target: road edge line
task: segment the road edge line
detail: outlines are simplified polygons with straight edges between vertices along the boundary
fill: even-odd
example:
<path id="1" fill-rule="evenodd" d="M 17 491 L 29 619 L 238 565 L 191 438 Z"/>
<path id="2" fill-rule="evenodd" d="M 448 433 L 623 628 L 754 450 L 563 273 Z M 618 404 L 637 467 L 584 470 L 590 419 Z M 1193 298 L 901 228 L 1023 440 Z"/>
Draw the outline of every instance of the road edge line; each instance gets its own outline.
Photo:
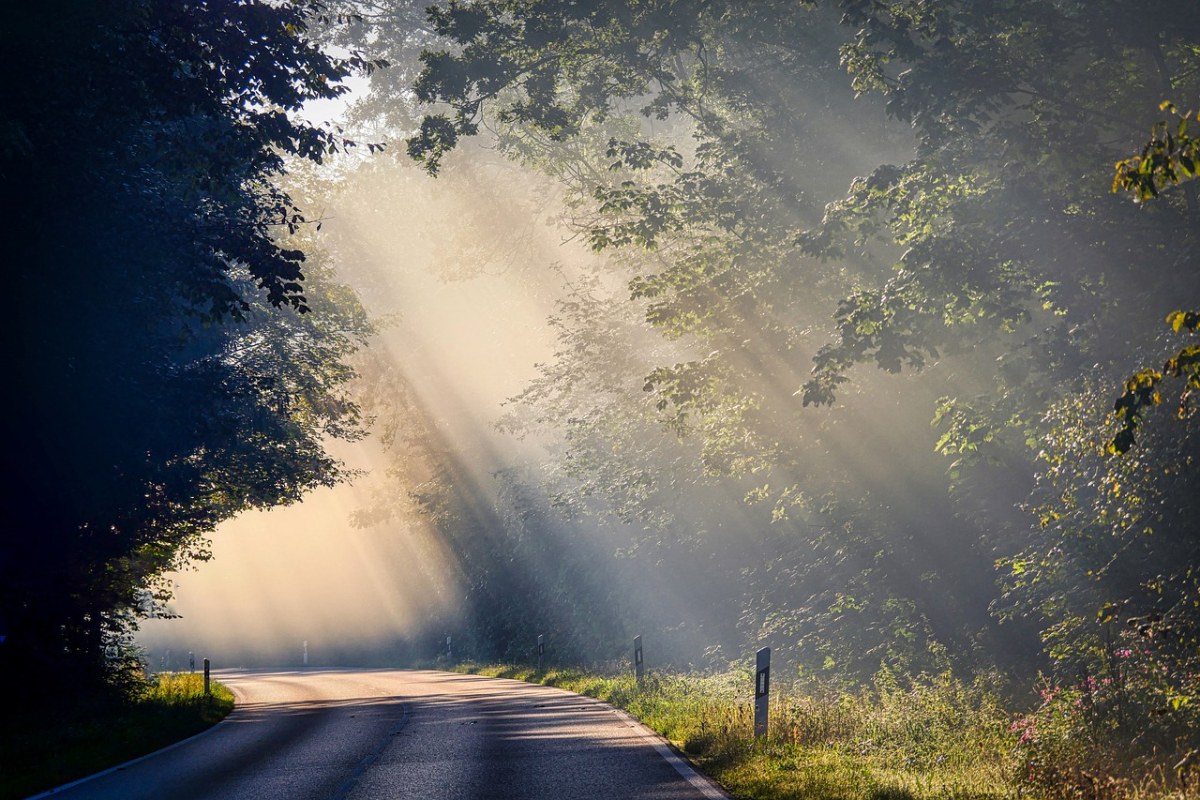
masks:
<path id="1" fill-rule="evenodd" d="M 699 772 L 691 762 L 675 751 L 670 742 L 624 710 L 613 707 L 613 711 L 650 743 L 659 754 L 666 761 L 684 778 L 707 798 L 711 800 L 730 800 L 731 796 L 727 793 L 710 777 Z"/>
<path id="2" fill-rule="evenodd" d="M 471 673 L 461 673 L 442 670 L 433 670 L 445 674 L 505 681 L 526 686 L 553 690 L 559 693 L 582 699 L 608 709 L 620 718 L 653 746 L 657 753 L 694 787 L 710 800 L 732 800 L 732 796 L 728 793 L 711 777 L 701 772 L 685 757 L 680 755 L 667 739 L 626 711 L 598 698 L 576 692 L 556 686 L 517 679 L 488 676 Z"/>

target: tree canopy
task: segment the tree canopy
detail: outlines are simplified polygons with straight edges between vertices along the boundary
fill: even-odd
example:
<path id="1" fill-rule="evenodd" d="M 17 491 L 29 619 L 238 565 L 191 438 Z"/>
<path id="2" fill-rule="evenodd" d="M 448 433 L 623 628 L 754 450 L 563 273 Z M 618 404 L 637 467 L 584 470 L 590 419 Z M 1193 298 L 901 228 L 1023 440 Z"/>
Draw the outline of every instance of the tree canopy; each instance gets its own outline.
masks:
<path id="1" fill-rule="evenodd" d="M 338 97 L 347 76 L 376 66 L 355 53 L 335 59 L 315 44 L 308 30 L 326 12 L 321 2 L 128 2 L 50 2 L 11 7 L 0 40 L 5 75 L 0 178 L 11 202 L 5 337 L 17 349 L 6 380 L 4 538 L 0 559 L 0 666 L 7 675 L 39 674 L 50 681 L 104 675 L 103 659 L 120 653 L 132 618 L 150 612 L 167 587 L 155 581 L 167 570 L 207 554 L 203 534 L 239 510 L 295 501 L 309 488 L 339 480 L 339 464 L 325 452 L 325 439 L 359 435 L 358 409 L 343 389 L 350 373 L 341 360 L 370 330 L 358 304 L 300 244 L 305 217 L 277 182 L 289 157 L 316 161 L 355 145 L 335 130 L 301 122 L 294 114 L 309 99 Z"/>
<path id="2" fill-rule="evenodd" d="M 527 426 L 564 433 L 555 487 L 578 505 L 645 522 L 645 536 L 677 551 L 721 548 L 717 526 L 740 526 L 742 557 L 712 558 L 737 577 L 746 638 L 786 637 L 819 666 L 919 656 L 928 641 L 1001 659 L 1031 650 L 1022 631 L 1035 630 L 1057 674 L 1154 675 L 1139 686 L 1140 720 L 1165 741 L 1193 724 L 1196 630 L 1195 443 L 1188 392 L 1195 386 L 1195 349 L 1172 346 L 1160 322 L 1194 331 L 1199 210 L 1194 192 L 1195 138 L 1183 108 L 1200 94 L 1200 7 L 1181 2 L 927 2 L 920 0 L 777 2 L 479 2 L 439 4 L 428 17 L 442 43 L 426 51 L 414 94 L 433 107 L 408 142 L 409 154 L 435 175 L 465 138 L 494 129 L 502 149 L 563 181 L 574 228 L 625 277 L 626 296 L 609 296 L 604 315 L 629 321 L 629 310 L 677 345 L 664 362 L 640 367 L 639 394 L 594 384 L 618 360 L 598 310 L 569 314 L 592 293 L 563 306 L 563 350 L 527 394 Z M 1179 425 L 1143 415 L 1172 378 L 1186 383 Z M 721 493 L 746 499 L 750 510 L 736 510 Z M 1129 374 L 1162 358 L 1166 367 Z M 650 434 L 656 423 L 679 440 Z"/>

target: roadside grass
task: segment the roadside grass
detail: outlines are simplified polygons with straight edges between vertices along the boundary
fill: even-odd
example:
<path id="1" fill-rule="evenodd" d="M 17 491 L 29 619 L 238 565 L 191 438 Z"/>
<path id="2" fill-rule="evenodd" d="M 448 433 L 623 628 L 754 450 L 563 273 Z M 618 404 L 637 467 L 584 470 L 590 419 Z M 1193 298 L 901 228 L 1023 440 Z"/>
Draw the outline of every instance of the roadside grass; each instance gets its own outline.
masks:
<path id="1" fill-rule="evenodd" d="M 640 690 L 631 675 L 603 676 L 572 669 L 535 670 L 530 667 L 462 664 L 458 671 L 551 685 L 600 699 L 627 711 L 664 737 L 734 796 L 748 800 L 994 800 L 1022 795 L 1017 782 L 1018 764 L 1010 731 L 1011 717 L 981 682 L 966 684 L 946 674 L 903 679 L 882 671 L 871 686 L 857 692 L 782 690 L 774 686 L 768 736 L 758 742 L 752 737 L 751 675 L 736 673 L 709 675 L 649 674 Z"/>
<path id="2" fill-rule="evenodd" d="M 47 712 L 8 720 L 0 734 L 0 800 L 21 798 L 103 770 L 199 733 L 224 718 L 234 707 L 233 693 L 219 682 L 211 681 L 211 696 L 204 696 L 202 675 L 164 673 L 149 681 L 143 691 L 132 699 L 111 697 L 59 708 L 49 707 Z"/>

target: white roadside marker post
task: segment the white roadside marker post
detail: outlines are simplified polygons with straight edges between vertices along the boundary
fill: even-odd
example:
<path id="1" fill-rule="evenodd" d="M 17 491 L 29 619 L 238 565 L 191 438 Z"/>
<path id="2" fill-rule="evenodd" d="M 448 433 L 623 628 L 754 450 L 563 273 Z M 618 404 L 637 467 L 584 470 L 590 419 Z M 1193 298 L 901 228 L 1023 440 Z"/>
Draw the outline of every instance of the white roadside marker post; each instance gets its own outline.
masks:
<path id="1" fill-rule="evenodd" d="M 771 651 L 769 647 L 765 647 L 757 651 L 756 658 L 754 731 L 755 738 L 761 738 L 766 736 L 768 727 L 769 687 L 770 657 Z"/>
<path id="2" fill-rule="evenodd" d="M 538 659 L 537 668 L 539 673 L 542 672 L 543 662 L 543 658 L 545 650 L 544 637 L 541 633 L 537 638 L 537 649 Z"/>
<path id="3" fill-rule="evenodd" d="M 639 687 L 643 685 L 644 677 L 643 640 L 640 634 L 634 637 L 634 665 L 636 681 Z"/>
<path id="4" fill-rule="evenodd" d="M 307 667 L 308 663 L 308 649 L 307 640 L 303 640 L 302 644 L 303 650 L 303 666 Z"/>

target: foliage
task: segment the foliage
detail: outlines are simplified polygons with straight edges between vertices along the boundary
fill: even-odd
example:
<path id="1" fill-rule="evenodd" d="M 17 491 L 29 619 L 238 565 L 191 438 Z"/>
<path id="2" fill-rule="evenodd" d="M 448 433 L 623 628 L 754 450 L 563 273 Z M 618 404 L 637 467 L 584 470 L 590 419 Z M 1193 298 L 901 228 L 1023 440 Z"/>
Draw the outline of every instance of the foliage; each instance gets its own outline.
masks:
<path id="1" fill-rule="evenodd" d="M 1113 191 L 1126 190 L 1141 202 L 1156 197 L 1163 188 L 1183 183 L 1197 176 L 1197 163 L 1200 158 L 1200 140 L 1189 133 L 1189 114 L 1182 114 L 1174 134 L 1167 132 L 1167 122 L 1156 122 L 1150 142 L 1144 146 L 1140 155 L 1117 163 Z M 1126 380 L 1124 393 L 1115 403 L 1114 412 L 1124 423 L 1110 444 L 1110 450 L 1119 454 L 1127 452 L 1135 443 L 1136 433 L 1146 411 L 1161 403 L 1160 385 L 1164 377 L 1184 378 L 1184 386 L 1177 415 L 1183 419 L 1190 414 L 1189 400 L 1191 391 L 1200 387 L 1200 346 L 1190 345 L 1180 350 L 1167 360 L 1162 369 L 1145 368 Z M 1200 312 L 1176 310 L 1167 315 L 1166 322 L 1176 334 L 1183 329 L 1194 332 L 1200 327 Z M 1193 186 L 1185 185 L 1185 195 L 1189 208 L 1195 208 L 1196 202 Z M 1172 103 L 1164 100 L 1159 109 L 1178 115 L 1178 111 Z"/>
<path id="2" fill-rule="evenodd" d="M 1183 383 L 1177 414 L 1180 419 L 1187 419 L 1193 413 L 1190 403 L 1191 391 L 1200 388 L 1200 345 L 1188 345 L 1167 359 L 1160 371 L 1147 367 L 1125 380 L 1125 392 L 1114 402 L 1114 415 L 1122 422 L 1122 426 L 1109 444 L 1109 449 L 1116 454 L 1126 453 L 1135 443 L 1136 431 L 1143 424 L 1145 413 L 1162 402 L 1161 385 L 1166 377 L 1182 379 Z M 1177 333 L 1183 328 L 1193 332 L 1200 328 L 1200 316 L 1197 312 L 1176 310 L 1169 314 L 1166 319 L 1167 324 Z"/>
<path id="3" fill-rule="evenodd" d="M 1148 650 L 1140 704 L 1127 703 L 1121 736 L 1155 742 L 1161 760 L 1195 745 L 1175 737 L 1191 695 L 1196 555 L 1191 422 L 1171 433 L 1156 427 L 1148 453 L 1129 455 L 1166 378 L 1182 380 L 1184 417 L 1197 373 L 1194 346 L 1129 379 L 1114 428 L 1099 388 L 1163 347 L 1144 323 L 1196 294 L 1197 213 L 1190 113 L 1158 125 L 1138 158 L 1123 158 L 1158 100 L 1200 92 L 1200 8 L 1191 3 L 984 3 L 834 0 L 814 3 L 452 3 L 430 14 L 446 48 L 425 53 L 417 98 L 437 104 L 408 151 L 435 173 L 458 143 L 490 120 L 510 153 L 564 180 L 573 228 L 625 278 L 629 304 L 597 302 L 563 323 L 563 348 L 526 395 L 536 430 L 558 429 L 568 436 L 550 485 L 577 506 L 605 509 L 625 521 L 657 520 L 636 537 L 663 552 L 705 553 L 713 564 L 735 564 L 744 642 L 786 640 L 808 661 L 861 676 L 881 662 L 911 665 L 929 641 L 981 647 L 994 660 L 1029 651 L 1020 631 L 1038 629 L 1055 678 L 1098 673 L 1117 650 Z M 641 374 L 644 397 L 589 386 L 587 373 L 609 374 L 619 363 L 599 316 L 628 321 L 631 308 L 675 346 L 647 368 L 629 360 L 616 373 Z M 911 489 L 865 477 L 855 447 L 867 448 Z M 917 454 L 923 448 L 951 459 L 939 482 Z M 1137 207 L 1108 192 L 1117 161 L 1115 188 L 1158 203 Z M 1167 317 L 1175 332 L 1196 327 L 1186 309 Z M 924 441 L 915 433 L 921 408 L 937 427 Z M 797 421 L 798 406 L 819 406 L 820 421 Z M 796 363 L 811 353 L 811 375 L 793 382 Z M 1004 629 L 979 618 L 988 601 Z M 902 376 L 887 383 L 859 365 Z M 735 513 L 727 497 L 744 497 L 750 507 Z M 1112 631 L 1116 613 L 1136 622 Z M 889 118 L 910 127 L 889 135 Z"/>
<path id="4" fill-rule="evenodd" d="M 1050 653 L 1059 664 L 1063 690 L 1080 688 L 1073 676 L 1085 676 L 1084 688 L 1094 695 L 1097 682 L 1106 687 L 1102 697 L 1088 697 L 1089 723 L 1099 732 L 1093 743 L 1100 754 L 1138 743 L 1137 753 L 1185 753 L 1195 745 L 1198 661 L 1197 572 L 1193 556 L 1198 474 L 1191 445 L 1195 432 L 1189 420 L 1177 431 L 1168 420 L 1156 420 L 1144 427 L 1145 446 L 1114 459 L 1104 445 L 1113 428 L 1100 422 L 1102 391 L 1093 386 L 1090 391 L 1056 404 L 1050 415 L 1053 426 L 1041 455 L 1043 466 L 1032 510 L 1042 523 L 1024 551 L 1003 563 L 1006 571 L 1005 613 L 1029 613 L 1031 605 L 1046 621 L 1043 636 Z"/>
<path id="5" fill-rule="evenodd" d="M 1121 726 L 1154 702 L 1140 693 L 1137 678 L 1126 683 L 1123 679 L 1150 665 L 1136 665 L 1137 657 L 1119 650 L 1123 669 L 1117 674 L 1100 677 L 1088 676 L 1075 686 L 1045 685 L 1041 690 L 1041 704 L 1035 710 L 1014 720 L 1010 729 L 1018 738 L 1016 749 L 1022 783 L 1038 796 L 1046 798 L 1192 796 L 1196 786 L 1196 770 L 1190 755 L 1162 766 L 1142 739 L 1134 751 L 1129 750 L 1129 730 Z"/>
<path id="6" fill-rule="evenodd" d="M 1168 122 L 1162 121 L 1155 123 L 1151 138 L 1137 156 L 1117 162 L 1112 191 L 1127 191 L 1141 202 L 1157 197 L 1162 189 L 1195 178 L 1200 172 L 1200 139 L 1192 135 L 1190 129 L 1191 113 L 1180 114 L 1171 101 L 1162 101 L 1159 109 L 1180 117 L 1173 133 L 1168 130 Z M 1200 113 L 1195 119 L 1200 122 Z"/>
<path id="7" fill-rule="evenodd" d="M 185 4 L 130 0 L 104 6 L 70 1 L 23 5 L 0 35 L 6 76 L 0 172 L 6 196 L 15 198 L 5 333 L 19 353 L 10 367 L 3 521 L 6 533 L 0 557 L 0 671 L 82 689 L 118 661 L 130 625 L 163 597 L 162 573 L 208 555 L 203 535 L 238 511 L 293 501 L 311 487 L 338 481 L 341 468 L 324 450 L 325 438 L 358 436 L 358 411 L 342 389 L 351 373 L 340 362 L 370 331 L 352 296 L 332 282 L 324 265 L 306 258 L 300 234 L 306 219 L 277 181 L 290 158 L 319 162 L 355 142 L 294 117 L 305 101 L 340 96 L 346 76 L 378 66 L 356 53 L 335 59 L 313 44 L 308 28 L 324 14 L 321 2 Z"/>
<path id="8" fill-rule="evenodd" d="M 419 72 L 421 51 L 435 44 L 435 36 L 426 17 L 424 0 L 396 0 L 386 3 L 369 2 L 364 0 L 326 0 L 323 25 L 315 26 L 315 38 L 339 51 L 370 52 L 375 63 L 386 67 L 371 70 L 366 77 L 367 90 L 356 93 L 345 115 L 344 125 L 348 128 L 372 132 L 372 138 L 400 139 L 409 134 L 419 125 L 419 115 L 411 87 Z"/>
<path id="9" fill-rule="evenodd" d="M 870 499 L 854 497 L 856 470 L 812 461 L 806 453 L 832 450 L 854 423 L 842 416 L 820 433 L 795 425 L 796 383 L 789 384 L 797 352 L 818 348 L 825 331 L 809 323 L 847 285 L 843 275 L 800 259 L 796 235 L 820 219 L 821 195 L 870 165 L 871 151 L 850 166 L 828 155 L 838 134 L 805 109 L 818 103 L 865 126 L 885 122 L 877 104 L 854 102 L 834 65 L 847 35 L 831 12 L 791 4 L 707 5 L 685 20 L 674 9 L 529 6 L 520 9 L 480 3 L 473 25 L 457 28 L 453 9 L 442 22 L 463 49 L 427 60 L 422 85 L 470 122 L 482 104 L 495 103 L 504 147 L 566 179 L 568 202 L 583 210 L 572 222 L 595 250 L 610 254 L 628 270 L 628 294 L 649 324 L 679 343 L 660 364 L 630 365 L 651 403 L 612 395 L 613 380 L 587 380 L 585 374 L 612 375 L 614 351 L 586 321 L 614 312 L 598 302 L 563 333 L 586 347 L 565 347 L 546 375 L 564 389 L 524 394 L 543 430 L 567 420 L 566 482 L 551 489 L 579 509 L 609 501 L 617 519 L 656 522 L 634 534 L 637 548 L 686 560 L 707 550 L 731 591 L 742 593 L 744 638 L 778 635 L 803 644 L 804 659 L 868 675 L 883 660 L 920 656 L 926 635 L 961 644 L 986 622 L 984 593 L 962 562 L 984 570 L 989 560 L 968 547 L 944 553 L 912 541 L 938 541 L 932 508 L 918 509 L 889 525 L 882 508 L 908 505 L 895 487 L 873 486 Z M 492 23 L 545 30 L 544 42 L 569 42 L 566 50 L 532 43 L 533 51 L 507 52 L 511 94 L 489 91 L 492 60 L 507 39 L 475 35 Z M 694 142 L 684 143 L 685 127 L 668 143 L 646 141 L 619 115 L 630 105 L 652 116 L 678 110 L 693 123 Z M 629 35 L 627 49 L 610 48 L 593 38 L 604 25 L 628 32 L 642 24 L 662 24 L 662 37 Z M 925 363 L 913 348 L 880 347 L 864 338 L 861 353 L 877 352 L 880 364 Z M 863 281 L 879 274 L 882 249 L 863 244 L 864 255 L 846 269 Z M 524 81 L 555 67 L 553 96 L 540 96 Z M 846 306 L 849 325 L 871 337 L 885 329 Z M 599 94 L 580 83 L 607 71 L 623 76 Z M 722 504 L 723 494 L 758 498 L 752 511 Z M 656 423 L 697 442 L 677 445 L 652 430 Z M 910 197 L 929 197 L 946 184 L 927 169 L 928 186 Z M 580 146 L 556 156 L 552 143 L 570 133 Z M 545 119 L 521 116 L 536 101 L 547 108 Z M 826 352 L 841 372 L 859 360 Z M 907 420 L 929 412 L 914 402 L 899 413 Z M 744 531 L 753 544 L 743 547 L 726 532 Z M 869 416 L 870 391 L 855 398 Z M 917 472 L 936 474 L 935 462 L 924 461 Z M 960 194 L 977 199 L 986 192 L 968 187 Z M 456 70 L 465 83 L 438 80 Z M 574 172 L 558 168 L 568 157 L 578 166 Z M 880 149 L 904 150 L 886 137 Z M 936 330 L 906 311 L 926 333 Z M 542 158 L 527 156 L 542 141 Z M 811 165 L 802 178 L 792 166 Z"/>

